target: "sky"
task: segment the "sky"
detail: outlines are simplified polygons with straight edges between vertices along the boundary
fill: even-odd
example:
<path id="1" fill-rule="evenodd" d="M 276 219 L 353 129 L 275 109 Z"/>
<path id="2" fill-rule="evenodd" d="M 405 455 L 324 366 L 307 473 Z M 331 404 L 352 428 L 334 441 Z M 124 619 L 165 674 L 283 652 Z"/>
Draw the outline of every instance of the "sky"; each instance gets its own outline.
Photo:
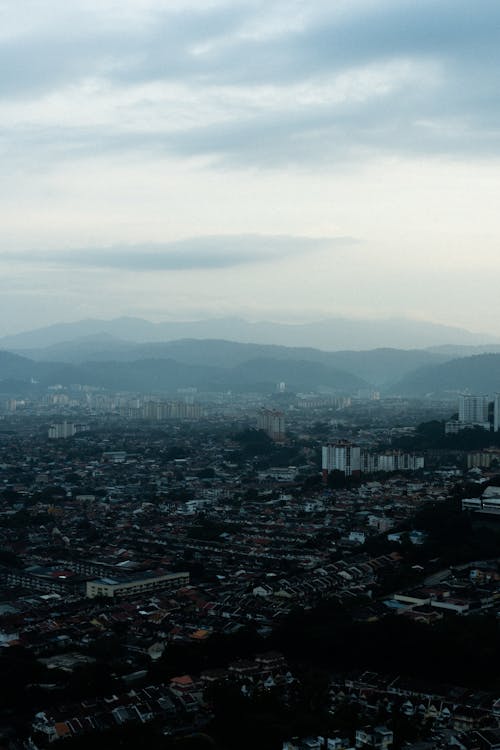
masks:
<path id="1" fill-rule="evenodd" d="M 500 2 L 491 0 L 169 0 L 0 0 L 0 336 L 60 321 L 130 315 L 155 320 L 240 316 L 252 320 L 307 321 L 334 316 L 362 318 L 407 317 L 499 334 L 500 307 Z"/>

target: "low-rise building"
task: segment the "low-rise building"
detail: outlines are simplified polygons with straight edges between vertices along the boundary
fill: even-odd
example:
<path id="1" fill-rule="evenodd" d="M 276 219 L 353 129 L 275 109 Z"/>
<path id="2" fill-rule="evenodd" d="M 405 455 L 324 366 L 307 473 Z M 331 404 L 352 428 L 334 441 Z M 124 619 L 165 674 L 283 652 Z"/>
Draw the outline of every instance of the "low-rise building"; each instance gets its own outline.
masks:
<path id="1" fill-rule="evenodd" d="M 176 572 L 158 575 L 153 574 L 123 578 L 101 578 L 87 582 L 86 587 L 86 597 L 91 598 L 102 596 L 111 598 L 119 596 L 130 596 L 143 593 L 145 594 L 157 590 L 175 590 L 183 587 L 189 584 L 189 572 Z"/>

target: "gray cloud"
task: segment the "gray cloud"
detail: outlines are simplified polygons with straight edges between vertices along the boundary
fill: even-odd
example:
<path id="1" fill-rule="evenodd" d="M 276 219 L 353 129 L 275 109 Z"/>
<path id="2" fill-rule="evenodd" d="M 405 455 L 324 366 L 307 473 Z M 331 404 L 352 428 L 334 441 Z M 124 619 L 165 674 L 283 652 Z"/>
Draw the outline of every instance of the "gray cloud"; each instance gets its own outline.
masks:
<path id="1" fill-rule="evenodd" d="M 160 244 L 129 245 L 98 248 L 77 249 L 70 252 L 2 254 L 0 260 L 11 262 L 51 266 L 59 268 L 74 267 L 79 268 L 112 269 L 138 272 L 200 270 L 231 268 L 243 265 L 269 262 L 318 250 L 337 248 L 358 242 L 352 237 L 320 238 L 298 237 L 291 236 L 237 235 L 201 237 Z"/>
<path id="2" fill-rule="evenodd" d="M 122 90 L 133 84 L 160 81 L 180 82 L 190 87 L 194 98 L 192 124 L 176 131 L 158 115 L 146 132 L 140 125 L 126 129 L 103 127 L 30 127 L 1 130 L 5 150 L 20 158 L 42 146 L 46 160 L 137 149 L 148 149 L 178 155 L 211 155 L 229 163 L 257 165 L 329 161 L 381 153 L 498 154 L 500 145 L 498 79 L 500 64 L 500 4 L 495 0 L 480 0 L 472 6 L 469 0 L 399 0 L 382 0 L 377 4 L 354 3 L 340 15 L 331 12 L 329 3 L 314 2 L 311 19 L 295 29 L 282 30 L 273 35 L 243 34 L 252 22 L 265 23 L 265 11 L 258 3 L 234 8 L 220 7 L 199 11 L 157 13 L 151 24 L 119 31 L 69 27 L 59 34 L 47 33 L 5 42 L 0 49 L 0 89 L 8 99 L 54 90 L 96 75 Z M 404 64 L 405 60 L 438 66 L 439 75 L 358 100 L 305 103 L 289 101 L 277 109 L 261 107 L 257 102 L 237 108 L 220 93 L 214 95 L 228 115 L 222 123 L 204 125 L 203 114 L 197 115 L 196 94 L 222 86 L 233 86 L 249 92 L 256 86 L 273 84 L 286 92 L 287 87 L 371 65 Z M 203 43 L 210 45 L 203 54 L 193 54 L 193 49 Z"/>
<path id="3" fill-rule="evenodd" d="M 4 41 L 0 45 L 0 96 L 19 98 L 52 91 L 62 86 L 75 84 L 83 79 L 97 76 L 126 85 L 140 80 L 173 79 L 199 71 L 199 62 L 190 52 L 191 47 L 215 36 L 233 33 L 248 14 L 244 9 L 215 8 L 210 10 L 183 12 L 157 13 L 154 24 L 132 28 L 101 29 L 97 18 L 80 28 L 78 11 L 66 26 L 60 26 L 55 18 L 53 30 L 27 34 Z"/>
<path id="4" fill-rule="evenodd" d="M 151 24 L 134 29 L 100 30 L 98 26 L 64 28 L 57 34 L 45 32 L 4 42 L 0 48 L 0 88 L 9 93 L 41 88 L 49 89 L 85 76 L 101 75 L 125 84 L 135 81 L 168 80 L 193 77 L 207 84 L 229 83 L 233 84 L 286 83 L 307 79 L 319 73 L 333 72 L 355 66 L 402 56 L 437 57 L 461 68 L 464 63 L 481 62 L 490 65 L 499 59 L 500 5 L 494 0 L 479 0 L 472 6 L 469 0 L 398 0 L 382 0 L 377 4 L 353 3 L 352 8 L 339 16 L 331 12 L 328 3 L 312 3 L 319 11 L 302 27 L 268 35 L 244 35 L 247 26 L 261 17 L 265 27 L 265 13 L 259 5 L 225 7 L 177 12 L 158 12 Z M 200 44 L 210 45 L 204 54 L 193 54 L 193 49 Z M 491 70 L 488 78 L 496 78 L 496 72 Z"/>

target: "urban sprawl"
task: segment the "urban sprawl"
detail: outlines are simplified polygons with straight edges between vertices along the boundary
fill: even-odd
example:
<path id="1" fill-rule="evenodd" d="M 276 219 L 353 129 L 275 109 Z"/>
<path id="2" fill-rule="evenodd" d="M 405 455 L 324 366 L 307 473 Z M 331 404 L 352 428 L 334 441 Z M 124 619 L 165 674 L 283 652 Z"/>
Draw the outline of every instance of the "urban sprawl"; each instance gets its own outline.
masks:
<path id="1" fill-rule="evenodd" d="M 40 750 L 50 745 L 119 747 L 125 735 L 139 747 L 277 748 L 283 750 L 374 748 L 497 750 L 500 746 L 500 446 L 500 397 L 456 393 L 446 400 L 383 398 L 376 392 L 348 394 L 292 393 L 280 382 L 273 393 L 204 393 L 186 386 L 171 398 L 133 393 L 113 393 L 84 385 L 51 387 L 35 398 L 4 397 L 0 414 L 0 663 L 1 674 L 0 745 L 11 750 Z"/>

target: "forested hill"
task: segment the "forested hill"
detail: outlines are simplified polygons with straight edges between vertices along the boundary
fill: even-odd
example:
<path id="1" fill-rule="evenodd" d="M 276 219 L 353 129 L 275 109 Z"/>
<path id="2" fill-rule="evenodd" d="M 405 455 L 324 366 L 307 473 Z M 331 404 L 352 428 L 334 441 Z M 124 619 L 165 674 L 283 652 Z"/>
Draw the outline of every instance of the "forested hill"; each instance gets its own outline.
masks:
<path id="1" fill-rule="evenodd" d="M 349 393 L 368 385 L 365 381 L 350 373 L 316 362 L 297 360 L 278 360 L 269 358 L 251 359 L 234 366 L 189 364 L 170 359 L 140 359 L 129 362 L 106 361 L 102 362 L 88 362 L 77 365 L 58 362 L 38 362 L 6 352 L 0 352 L 0 393 L 24 392 L 54 384 L 69 385 L 79 383 L 114 390 L 167 393 L 182 387 L 191 386 L 203 390 L 246 390 L 269 391 L 275 390 L 277 382 L 285 381 L 291 390 L 311 390 L 323 387 L 328 389 Z"/>
<path id="2" fill-rule="evenodd" d="M 490 353 L 451 360 L 442 364 L 422 367 L 401 379 L 391 390 L 395 393 L 406 395 L 416 395 L 420 396 L 428 394 L 443 395 L 451 391 L 467 391 L 478 394 L 492 394 L 500 391 L 500 354 Z"/>
<path id="3" fill-rule="evenodd" d="M 312 362 L 347 372 L 375 386 L 393 383 L 420 366 L 443 363 L 450 358 L 446 355 L 421 349 L 380 348 L 361 351 L 348 350 L 331 352 L 309 347 L 295 347 L 238 342 L 222 339 L 182 339 L 165 342 L 153 342 L 137 343 L 123 340 L 107 335 L 100 335 L 73 339 L 46 347 L 26 349 L 17 352 L 37 361 L 54 361 L 80 365 L 86 362 L 131 362 L 147 359 L 171 359 L 185 364 L 221 367 L 235 367 L 254 360 Z"/>
<path id="4" fill-rule="evenodd" d="M 38 351 L 36 358 L 0 350 L 0 382 L 14 381 L 42 387 L 58 383 L 65 385 L 80 383 L 116 390 L 151 391 L 166 391 L 180 387 L 191 386 L 204 390 L 259 390 L 274 389 L 277 382 L 285 381 L 289 390 L 304 391 L 325 388 L 350 393 L 366 387 L 380 387 L 387 393 L 415 396 L 430 394 L 440 396 L 459 391 L 490 394 L 500 390 L 500 353 L 490 353 L 443 361 L 444 356 L 420 350 L 375 349 L 362 352 L 327 352 L 310 348 L 299 348 L 246 344 L 221 340 L 182 340 L 171 342 L 155 342 L 147 344 L 108 341 L 106 345 L 87 341 L 78 357 L 78 341 L 56 346 L 50 353 L 61 355 L 47 360 L 48 351 Z"/>

